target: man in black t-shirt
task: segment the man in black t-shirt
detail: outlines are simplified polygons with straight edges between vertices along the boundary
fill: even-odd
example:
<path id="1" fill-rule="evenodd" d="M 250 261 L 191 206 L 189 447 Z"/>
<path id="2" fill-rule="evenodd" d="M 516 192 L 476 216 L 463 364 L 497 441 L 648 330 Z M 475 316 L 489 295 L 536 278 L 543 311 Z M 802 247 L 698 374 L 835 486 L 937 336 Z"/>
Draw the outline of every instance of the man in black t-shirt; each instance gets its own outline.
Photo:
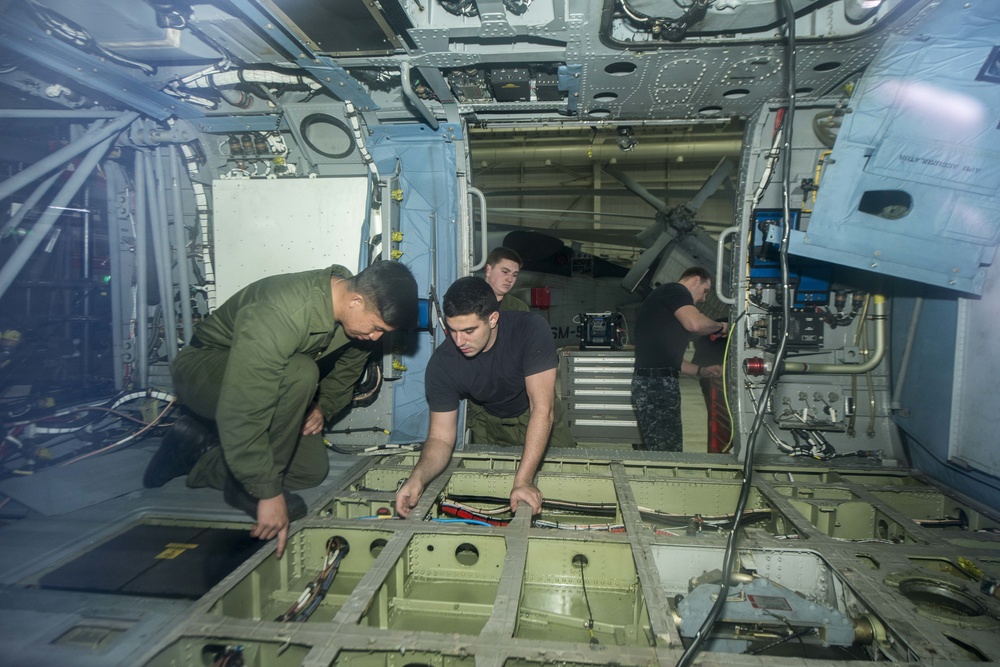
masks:
<path id="1" fill-rule="evenodd" d="M 682 452 L 683 439 L 680 406 L 679 374 L 702 378 L 721 377 L 721 366 L 698 366 L 683 359 L 690 335 L 726 334 L 728 326 L 725 322 L 717 322 L 703 315 L 694 305 L 704 302 L 712 286 L 712 276 L 701 267 L 691 267 L 683 273 L 679 282 L 660 285 L 639 306 L 635 328 L 636 361 L 632 386 L 632 395 L 643 440 L 642 449 Z"/>
<path id="2" fill-rule="evenodd" d="M 550 328 L 543 318 L 531 312 L 500 311 L 492 288 L 482 278 L 466 277 L 455 282 L 444 296 L 443 308 L 450 339 L 437 348 L 429 361 L 425 375 L 425 392 L 430 410 L 430 427 L 417 466 L 396 494 L 396 511 L 405 518 L 419 500 L 427 484 L 448 466 L 456 440 L 460 399 L 468 399 L 482 408 L 468 424 L 475 441 L 524 447 L 510 495 L 511 510 L 515 512 L 520 501 L 529 504 L 536 515 L 541 511 L 542 495 L 533 482 L 548 444 L 559 447 L 576 445 L 563 422 L 556 419 L 555 383 L 558 358 Z"/>

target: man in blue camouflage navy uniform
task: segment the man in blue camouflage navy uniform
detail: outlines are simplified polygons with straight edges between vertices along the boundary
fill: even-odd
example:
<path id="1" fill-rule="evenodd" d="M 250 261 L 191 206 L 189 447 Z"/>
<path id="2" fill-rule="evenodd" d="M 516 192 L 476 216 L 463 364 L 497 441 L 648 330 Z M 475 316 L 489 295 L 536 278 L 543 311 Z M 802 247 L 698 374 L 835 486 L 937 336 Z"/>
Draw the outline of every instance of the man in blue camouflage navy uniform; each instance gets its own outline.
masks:
<path id="1" fill-rule="evenodd" d="M 721 377 L 722 369 L 719 365 L 701 367 L 683 359 L 691 335 L 726 335 L 728 323 L 716 321 L 702 314 L 695 305 L 703 303 L 712 287 L 712 276 L 702 267 L 691 267 L 684 272 L 678 282 L 659 285 L 640 305 L 635 326 L 635 366 L 632 384 L 632 396 L 643 441 L 639 448 L 645 450 L 679 452 L 683 449 L 680 388 L 678 379 L 680 374 L 701 378 Z"/>

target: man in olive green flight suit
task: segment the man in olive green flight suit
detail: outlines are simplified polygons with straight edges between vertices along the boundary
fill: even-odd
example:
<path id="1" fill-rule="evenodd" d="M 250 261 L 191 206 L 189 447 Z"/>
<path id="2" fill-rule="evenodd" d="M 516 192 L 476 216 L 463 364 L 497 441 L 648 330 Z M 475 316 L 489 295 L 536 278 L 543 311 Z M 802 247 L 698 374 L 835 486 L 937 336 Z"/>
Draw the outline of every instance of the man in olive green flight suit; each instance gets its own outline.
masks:
<path id="1" fill-rule="evenodd" d="M 224 489 L 226 502 L 245 511 L 257 520 L 251 535 L 263 539 L 279 538 L 278 557 L 284 550 L 292 504 L 304 514 L 304 501 L 287 491 L 320 485 L 328 473 L 328 460 L 322 437 L 325 422 L 347 406 L 368 359 L 372 344 L 386 332 L 416 323 L 418 290 L 409 269 L 397 262 L 380 260 L 354 277 L 342 266 L 263 278 L 236 293 L 196 327 L 191 343 L 180 352 L 170 368 L 180 402 L 201 418 L 216 421 L 221 446 L 207 448 L 182 440 L 168 444 L 169 434 L 146 471 L 145 486 L 160 486 L 172 478 L 187 473 L 187 486 Z M 317 361 L 331 354 L 338 355 L 331 371 L 321 381 Z"/>

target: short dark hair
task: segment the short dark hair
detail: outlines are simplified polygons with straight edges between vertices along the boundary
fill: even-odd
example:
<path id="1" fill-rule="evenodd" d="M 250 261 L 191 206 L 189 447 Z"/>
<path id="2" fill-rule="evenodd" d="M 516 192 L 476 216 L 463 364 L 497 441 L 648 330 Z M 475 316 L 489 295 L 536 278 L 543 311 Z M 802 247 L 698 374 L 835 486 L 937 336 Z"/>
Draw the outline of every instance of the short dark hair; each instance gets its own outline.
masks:
<path id="1" fill-rule="evenodd" d="M 442 307 L 447 318 L 472 314 L 485 321 L 493 313 L 499 311 L 499 304 L 492 289 L 486 281 L 479 277 L 470 276 L 461 278 L 454 282 L 444 295 Z"/>
<path id="2" fill-rule="evenodd" d="M 713 279 L 711 274 L 705 269 L 698 266 L 687 268 L 681 275 L 680 280 L 684 280 L 690 277 L 697 277 L 702 281 L 712 281 Z"/>
<path id="3" fill-rule="evenodd" d="M 373 308 L 387 325 L 395 329 L 408 329 L 416 326 L 418 314 L 417 284 L 410 270 L 400 262 L 389 260 L 379 260 L 369 266 L 355 276 L 347 279 L 348 288 L 362 296 L 366 301 L 369 308 Z"/>
<path id="4" fill-rule="evenodd" d="M 494 266 L 499 262 L 503 260 L 509 260 L 515 262 L 520 269 L 523 265 L 523 261 L 520 255 L 515 251 L 509 248 L 500 246 L 493 249 L 488 255 L 485 264 L 490 266 Z"/>

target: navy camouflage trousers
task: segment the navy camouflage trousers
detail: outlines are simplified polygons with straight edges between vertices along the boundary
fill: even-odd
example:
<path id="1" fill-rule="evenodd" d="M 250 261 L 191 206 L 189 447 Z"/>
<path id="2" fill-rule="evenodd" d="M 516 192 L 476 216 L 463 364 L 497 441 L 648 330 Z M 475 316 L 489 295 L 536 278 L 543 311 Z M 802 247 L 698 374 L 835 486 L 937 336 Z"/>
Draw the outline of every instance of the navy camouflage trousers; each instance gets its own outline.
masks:
<path id="1" fill-rule="evenodd" d="M 632 396 L 643 441 L 641 450 L 681 452 L 683 445 L 683 437 L 680 404 L 681 398 L 678 379 L 673 377 L 654 377 L 634 376 L 631 384 Z"/>

